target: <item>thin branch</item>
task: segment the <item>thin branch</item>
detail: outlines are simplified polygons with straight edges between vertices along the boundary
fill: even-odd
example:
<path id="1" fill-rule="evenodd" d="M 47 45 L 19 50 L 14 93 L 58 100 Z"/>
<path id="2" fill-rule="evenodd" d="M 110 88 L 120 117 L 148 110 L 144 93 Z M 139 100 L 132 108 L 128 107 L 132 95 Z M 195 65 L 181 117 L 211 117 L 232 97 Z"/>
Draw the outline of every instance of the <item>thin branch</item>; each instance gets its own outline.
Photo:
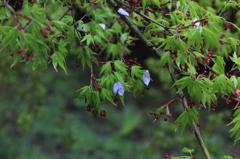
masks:
<path id="1" fill-rule="evenodd" d="M 82 16 L 80 20 L 84 19 L 92 10 L 96 7 L 98 3 L 94 3 L 94 4 L 86 14 Z"/>
<path id="2" fill-rule="evenodd" d="M 220 73 L 219 73 L 208 65 L 203 63 L 202 64 L 208 68 L 211 72 L 217 75 L 220 75 Z M 239 90 L 237 88 L 232 85 L 228 82 L 226 82 L 228 85 L 236 91 Z M 188 51 L 196 57 L 199 57 L 192 51 L 194 50 L 189 49 Z"/>
<path id="3" fill-rule="evenodd" d="M 172 28 L 162 24 L 150 18 L 144 14 L 135 9 L 130 6 L 129 6 L 126 4 L 118 0 L 114 0 L 117 2 L 127 7 L 128 8 L 129 8 L 135 12 L 136 13 L 150 21 L 160 26 L 165 29 L 165 30 L 169 32 L 173 35 L 174 35 L 174 33 L 170 31 L 172 30 L 169 29 L 173 29 Z"/>
<path id="4" fill-rule="evenodd" d="M 145 38 L 137 27 L 131 20 L 131 19 L 126 16 L 119 14 L 121 17 L 129 27 L 138 37 L 149 50 L 156 55 L 156 56 L 161 57 L 161 53 L 158 51 L 156 49 L 153 45 L 153 44 L 148 41 Z M 193 119 L 192 121 L 193 127 L 195 134 L 196 137 L 203 151 L 206 158 L 207 159 L 211 159 L 211 157 L 205 144 L 202 137 L 199 129 L 197 125 Z M 179 91 L 179 96 L 183 101 L 186 110 L 190 109 L 189 108 L 185 95 L 183 91 Z M 120 8 L 118 8 L 116 3 L 112 0 L 108 0 L 108 2 L 116 11 Z M 176 83 L 177 79 L 173 73 L 172 74 L 169 68 L 169 73 L 171 76 L 174 83 L 175 81 Z M 179 90 L 179 86 L 176 86 L 176 89 Z M 165 28 L 167 28 L 166 26 Z"/>
<path id="5" fill-rule="evenodd" d="M 65 15 L 66 16 L 68 13 L 68 12 L 72 10 L 72 7 L 69 7 L 67 11 L 61 16 L 63 17 L 60 17 L 59 21 L 63 19 Z"/>

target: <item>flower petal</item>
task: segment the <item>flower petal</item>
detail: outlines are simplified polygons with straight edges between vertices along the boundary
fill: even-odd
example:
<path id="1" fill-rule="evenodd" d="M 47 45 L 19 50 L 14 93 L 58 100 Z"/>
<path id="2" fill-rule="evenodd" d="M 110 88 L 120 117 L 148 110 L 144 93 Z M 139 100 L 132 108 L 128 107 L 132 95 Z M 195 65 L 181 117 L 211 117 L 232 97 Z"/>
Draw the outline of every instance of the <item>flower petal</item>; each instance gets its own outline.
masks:
<path id="1" fill-rule="evenodd" d="M 119 8 L 118 11 L 118 13 L 122 15 L 129 16 L 129 13 L 124 10 L 125 9 Z"/>
<path id="2" fill-rule="evenodd" d="M 193 20 L 193 23 L 196 22 L 195 24 L 194 24 L 196 27 L 196 28 L 200 26 L 200 22 L 197 22 L 195 21 L 198 21 L 198 19 L 194 19 L 196 20 Z"/>
<path id="3" fill-rule="evenodd" d="M 150 74 L 148 70 L 146 70 L 143 75 L 143 80 L 144 84 L 148 86 L 148 85 L 150 82 Z"/>
<path id="4" fill-rule="evenodd" d="M 116 82 L 113 87 L 113 92 L 115 96 L 117 93 L 121 96 L 123 95 L 125 90 L 121 83 L 120 82 Z"/>
<path id="5" fill-rule="evenodd" d="M 200 22 L 196 22 L 194 25 L 194 28 L 198 28 L 200 32 L 201 34 L 202 32 L 202 26 L 200 26 Z M 195 20 L 192 21 L 194 22 L 198 20 L 199 19 L 195 19 Z"/>
<path id="6" fill-rule="evenodd" d="M 102 23 L 99 23 L 99 24 L 105 31 L 106 27 L 106 24 Z"/>

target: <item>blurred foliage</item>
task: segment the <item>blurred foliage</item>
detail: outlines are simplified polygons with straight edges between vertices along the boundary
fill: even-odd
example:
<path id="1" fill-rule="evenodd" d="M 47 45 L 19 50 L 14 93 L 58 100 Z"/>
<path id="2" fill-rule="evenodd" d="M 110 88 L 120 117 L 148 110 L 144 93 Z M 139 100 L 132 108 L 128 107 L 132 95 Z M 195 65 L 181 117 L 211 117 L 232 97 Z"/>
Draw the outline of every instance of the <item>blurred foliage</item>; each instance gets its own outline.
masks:
<path id="1" fill-rule="evenodd" d="M 67 43 L 61 41 L 56 43 L 57 46 L 62 46 L 55 50 L 67 55 L 67 50 L 70 51 L 66 64 L 68 71 L 68 76 L 60 68 L 58 73 L 50 66 L 48 70 L 40 71 L 32 71 L 29 61 L 24 65 L 15 61 L 9 56 L 10 49 L 0 55 L 0 119 L 0 158 L 7 159 L 17 158 L 20 159 L 50 159 L 54 158 L 59 159 L 73 159 L 77 158 L 86 159 L 110 159 L 114 158 L 125 159 L 143 159 L 148 158 L 155 159 L 162 158 L 166 154 L 173 156 L 180 156 L 184 154 L 180 152 L 185 146 L 196 151 L 192 154 L 200 159 L 203 158 L 202 151 L 190 127 L 180 136 L 180 132 L 175 132 L 176 128 L 174 122 L 183 110 L 181 104 L 176 102 L 169 107 L 170 111 L 174 115 L 165 122 L 163 117 L 156 123 L 153 122 L 153 116 L 149 115 L 149 111 L 154 111 L 158 108 L 177 96 L 171 88 L 172 85 L 171 78 L 165 69 L 158 70 L 159 66 L 153 64 L 161 64 L 153 59 L 148 59 L 146 63 L 151 73 L 158 72 L 151 76 L 154 80 L 150 85 L 150 90 L 145 92 L 143 97 L 139 93 L 135 99 L 133 95 L 125 93 L 125 107 L 118 103 L 118 107 L 110 106 L 110 103 L 103 103 L 101 109 L 107 110 L 107 118 L 95 117 L 86 111 L 87 103 L 84 103 L 84 99 L 76 101 L 78 93 L 74 91 L 89 83 L 90 73 L 87 67 L 82 74 L 84 63 L 90 64 L 90 60 L 86 61 L 82 60 L 80 68 L 75 66 L 76 56 L 85 50 L 79 48 L 75 49 L 65 47 Z M 209 150 L 214 158 L 220 158 L 225 155 L 231 155 L 238 152 L 239 143 L 233 146 L 233 139 L 228 138 L 231 126 L 225 127 L 232 115 L 231 106 L 228 110 L 219 106 L 215 111 L 199 110 L 200 116 L 200 125 L 203 137 Z M 48 53 L 48 49 L 42 47 L 42 43 L 34 44 L 33 42 L 37 35 L 41 37 L 40 39 L 47 38 L 46 34 L 43 34 L 43 29 L 37 24 L 35 29 L 30 30 L 34 33 L 39 30 L 38 34 L 29 35 L 30 40 L 24 41 L 22 36 L 21 41 L 34 50 L 37 48 L 36 54 L 42 55 L 41 51 Z M 120 45 L 113 45 L 102 40 L 98 42 L 110 47 L 106 47 L 107 57 L 114 51 L 113 57 L 119 57 L 121 48 Z M 212 2 L 207 0 L 199 1 L 202 6 L 224 7 L 225 3 L 220 0 Z M 128 34 L 122 34 L 120 24 L 116 23 L 111 27 L 118 32 L 120 39 L 126 39 Z M 58 61 L 56 56 L 51 56 L 55 61 L 53 65 L 56 69 L 57 64 L 65 70 L 65 60 Z M 62 15 L 63 10 L 59 9 L 61 5 L 58 7 L 47 6 L 54 8 L 54 19 L 58 19 L 58 15 Z M 40 16 L 43 10 L 39 10 L 35 16 L 44 24 L 50 25 L 50 22 Z M 59 27 L 57 22 L 54 22 L 57 24 L 52 33 L 61 31 L 66 32 L 65 28 Z M 91 44 L 93 37 L 89 36 L 81 39 L 82 43 L 85 39 L 88 46 Z M 72 24 L 72 16 L 66 16 L 62 20 L 68 24 Z M 115 16 L 105 7 L 103 7 L 106 17 Z M 102 19 L 100 12 L 93 12 L 96 21 Z M 15 42 L 5 38 L 2 45 L 8 48 L 8 43 Z M 6 21 L 6 28 L 5 35 L 9 35 L 8 29 L 12 21 Z M 46 67 L 49 59 L 47 53 L 43 58 L 45 62 L 42 68 Z M 10 48 L 16 53 L 19 52 L 18 47 L 12 48 L 10 44 Z M 92 30 L 95 26 L 93 22 L 86 31 Z M 23 13 L 29 13 L 29 7 L 21 11 Z M 67 42 L 73 43 L 74 38 L 66 39 Z M 24 61 L 20 55 L 17 55 L 19 61 Z M 212 12 L 216 12 L 212 7 L 207 8 Z M 73 32 L 69 28 L 69 35 L 73 36 Z M 17 34 L 12 33 L 13 39 L 16 39 Z M 10 69 L 12 62 L 17 65 Z M 239 19 L 240 15 L 238 12 L 235 19 Z M 96 76 L 100 71 L 95 68 Z M 78 58 L 84 59 L 81 53 Z M 35 63 L 33 70 L 39 64 Z M 239 27 L 239 20 L 235 23 Z M 108 34 L 113 33 L 110 29 Z M 79 25 L 84 26 L 80 21 Z M 211 43 L 217 40 L 210 40 Z M 218 54 L 224 53 L 221 50 Z M 112 23 L 111 19 L 107 23 Z M 193 22 L 189 19 L 188 23 Z M 126 53 L 130 52 L 127 48 Z M 148 3 L 151 1 L 144 1 Z"/>
<path id="2" fill-rule="evenodd" d="M 145 92 L 145 96 L 137 96 L 136 99 L 130 94 L 126 96 L 125 108 L 119 103 L 118 107 L 113 107 L 108 103 L 104 103 L 103 107 L 107 112 L 107 118 L 94 117 L 86 111 L 87 104 L 82 100 L 73 100 L 77 95 L 76 89 L 88 82 L 89 75 L 88 71 L 82 73 L 81 68 L 74 67 L 74 59 L 70 59 L 67 64 L 69 72 L 67 77 L 62 69 L 58 74 L 53 68 L 41 72 L 37 71 L 32 71 L 28 64 L 24 65 L 20 63 L 15 67 L 10 69 L 11 62 L 11 58 L 0 53 L 0 95 L 0 154 L 0 158 L 9 159 L 15 158 L 22 159 L 72 159 L 76 158 L 87 159 L 107 159 L 118 158 L 131 159 L 136 158 L 141 159 L 150 158 L 154 159 L 163 158 L 164 154 L 168 154 L 172 156 L 179 156 L 185 153 L 180 153 L 183 147 L 188 147 L 196 150 L 193 155 L 199 158 L 203 157 L 199 146 L 194 136 L 189 127 L 181 136 L 178 131 L 175 134 L 175 126 L 174 121 L 183 107 L 178 103 L 171 105 L 170 109 L 173 116 L 166 123 L 163 119 L 153 124 L 153 117 L 147 113 L 171 100 L 174 94 L 164 88 L 161 84 L 157 87 L 152 83 L 149 91 Z M 231 115 L 230 110 L 208 112 L 202 109 L 200 121 L 202 132 L 210 151 L 215 158 L 220 158 L 224 155 L 230 155 L 237 152 L 238 145 L 232 146 L 232 139 L 227 138 L 230 127 L 221 127 L 229 122 L 228 119 Z"/>

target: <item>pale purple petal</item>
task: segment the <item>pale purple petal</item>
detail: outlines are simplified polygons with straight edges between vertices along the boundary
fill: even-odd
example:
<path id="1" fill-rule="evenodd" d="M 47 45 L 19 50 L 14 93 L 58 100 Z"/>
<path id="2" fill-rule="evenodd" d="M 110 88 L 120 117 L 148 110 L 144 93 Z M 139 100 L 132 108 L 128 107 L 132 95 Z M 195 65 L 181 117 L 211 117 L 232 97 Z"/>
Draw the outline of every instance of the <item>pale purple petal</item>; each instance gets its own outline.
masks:
<path id="1" fill-rule="evenodd" d="M 143 80 L 144 84 L 148 86 L 148 85 L 150 82 L 150 74 L 148 70 L 146 70 L 143 75 Z"/>
<path id="2" fill-rule="evenodd" d="M 118 13 L 122 15 L 129 16 L 129 13 L 124 10 L 125 9 L 119 8 L 118 11 Z"/>
<path id="3" fill-rule="evenodd" d="M 123 86 L 120 82 L 116 82 L 113 87 L 113 92 L 115 96 L 117 93 L 121 96 L 124 94 L 124 90 L 125 90 Z"/>
<path id="4" fill-rule="evenodd" d="M 106 24 L 102 23 L 99 23 L 99 24 L 105 31 L 106 27 Z"/>

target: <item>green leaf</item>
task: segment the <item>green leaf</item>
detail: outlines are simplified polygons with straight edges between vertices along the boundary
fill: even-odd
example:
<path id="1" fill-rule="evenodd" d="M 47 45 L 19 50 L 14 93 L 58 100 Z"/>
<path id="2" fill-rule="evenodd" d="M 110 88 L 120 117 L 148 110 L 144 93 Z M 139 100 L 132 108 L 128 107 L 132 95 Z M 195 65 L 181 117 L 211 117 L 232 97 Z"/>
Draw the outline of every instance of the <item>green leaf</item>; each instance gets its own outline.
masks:
<path id="1" fill-rule="evenodd" d="M 160 1 L 158 0 L 151 0 L 151 2 L 154 3 L 152 4 L 157 6 L 160 7 Z M 149 13 L 151 13 L 150 11 Z"/>
<path id="2" fill-rule="evenodd" d="M 92 43 L 94 44 L 94 39 L 92 35 L 91 34 L 89 34 L 85 36 L 84 37 L 81 41 L 82 42 L 84 42 L 86 39 L 87 43 L 88 48 L 91 42 Z"/>
<path id="3" fill-rule="evenodd" d="M 92 88 L 91 90 L 91 86 L 85 86 L 80 89 L 76 91 L 78 92 L 79 90 L 80 92 L 80 93 L 77 99 L 79 99 L 83 97 L 84 96 L 86 96 L 86 99 L 89 99 L 91 94 Z"/>
<path id="4" fill-rule="evenodd" d="M 90 104 L 94 109 L 98 110 L 100 107 L 100 99 L 99 92 L 95 91 L 92 91 L 91 93 Z"/>
<path id="5" fill-rule="evenodd" d="M 131 76 L 132 78 L 136 77 L 139 78 L 140 77 L 141 79 L 142 73 L 141 67 L 142 68 L 141 66 L 132 66 L 131 69 Z"/>
<path id="6" fill-rule="evenodd" d="M 225 65 L 226 65 L 224 60 L 223 57 L 217 56 L 216 57 L 214 61 L 214 64 L 212 68 L 217 71 L 217 72 L 221 74 L 225 74 Z"/>
<path id="7" fill-rule="evenodd" d="M 124 96 L 120 96 L 119 94 L 119 97 L 123 105 L 125 105 L 124 102 Z"/>
<path id="8" fill-rule="evenodd" d="M 234 116 L 233 120 L 228 124 L 228 126 L 233 124 L 234 125 L 232 129 L 230 130 L 231 134 L 231 136 L 235 136 L 234 144 L 235 142 L 235 145 L 237 141 L 240 140 L 240 107 L 238 107 L 238 109 L 234 112 L 233 116 Z"/>
<path id="9" fill-rule="evenodd" d="M 113 100 L 113 96 L 111 95 L 113 95 L 111 91 L 109 89 L 101 88 L 100 95 L 100 96 L 103 100 L 107 100 L 112 103 L 112 104 L 116 106 L 116 105 Z"/>
<path id="10" fill-rule="evenodd" d="M 177 131 L 177 129 L 180 129 L 181 134 L 182 134 L 188 122 L 188 116 L 186 111 L 185 111 L 180 114 L 175 122 L 177 124 L 177 128 L 174 130 Z"/>
<path id="11" fill-rule="evenodd" d="M 120 83 L 124 84 L 124 76 L 118 72 L 114 72 L 115 77 L 116 81 L 120 82 Z"/>
<path id="12" fill-rule="evenodd" d="M 152 38 L 148 41 L 156 43 L 160 43 L 164 41 L 164 38 Z"/>
<path id="13" fill-rule="evenodd" d="M 112 72 L 111 63 L 112 62 L 109 62 L 105 63 L 102 67 L 100 71 L 100 76 L 103 72 L 106 76 L 106 74 L 110 74 Z"/>
<path id="14" fill-rule="evenodd" d="M 14 27 L 15 28 L 10 29 L 10 30 L 5 37 L 3 37 L 2 43 L 3 47 L 0 49 L 4 50 L 5 48 L 9 46 L 12 47 L 16 44 L 16 39 L 18 35 L 19 30 L 18 29 Z"/>
<path id="15" fill-rule="evenodd" d="M 147 4 L 147 2 L 150 0 L 142 0 L 142 7 L 145 8 L 146 8 Z"/>
<path id="16" fill-rule="evenodd" d="M 160 60 L 159 67 L 160 68 L 161 68 L 165 65 L 167 61 L 170 57 L 170 52 L 168 51 L 163 53 L 162 52 L 162 56 Z"/>
<path id="17" fill-rule="evenodd" d="M 218 48 L 219 48 L 219 37 L 212 31 L 204 26 L 203 29 L 204 45 L 206 50 L 213 47 Z"/>
<path id="18" fill-rule="evenodd" d="M 122 29 L 121 25 L 117 22 L 115 22 L 112 27 L 112 29 L 116 31 L 116 33 L 122 34 Z"/>
<path id="19" fill-rule="evenodd" d="M 195 150 L 194 149 L 190 149 L 185 147 L 182 149 L 182 152 L 187 153 L 194 153 Z"/>
<path id="20" fill-rule="evenodd" d="M 119 60 L 115 60 L 117 61 L 114 61 L 114 67 L 117 72 L 120 72 L 126 74 L 127 73 L 126 70 L 127 70 L 126 65 L 123 61 Z"/>
<path id="21" fill-rule="evenodd" d="M 233 157 L 231 156 L 223 156 L 222 159 L 233 159 Z"/>
<path id="22" fill-rule="evenodd" d="M 238 51 L 237 50 L 237 43 L 238 43 L 237 39 L 233 38 L 229 38 L 231 43 L 231 46 L 234 52 Z"/>
<path id="23" fill-rule="evenodd" d="M 66 68 L 66 63 L 65 58 L 60 52 L 56 52 L 51 56 L 52 58 L 52 62 L 55 70 L 58 72 L 57 65 L 58 65 L 64 70 L 66 74 L 68 74 Z"/>
<path id="24" fill-rule="evenodd" d="M 184 77 L 176 81 L 173 85 L 173 86 L 178 85 L 181 87 L 178 89 L 177 93 L 181 91 L 187 86 L 193 83 L 193 79 L 192 81 L 191 77 L 187 76 Z"/>
<path id="25" fill-rule="evenodd" d="M 98 78 L 99 84 L 99 86 L 102 88 L 106 88 L 111 90 L 113 85 L 115 81 L 115 77 L 114 74 L 107 74 L 103 76 L 99 79 Z"/>
<path id="26" fill-rule="evenodd" d="M 200 47 L 202 44 L 202 38 L 200 32 L 201 31 L 197 28 L 193 28 L 195 29 L 190 29 L 187 35 L 188 39 L 187 44 L 188 48 L 189 46 L 193 46 L 195 49 L 195 43 L 199 46 L 196 48 L 200 48 Z"/>

